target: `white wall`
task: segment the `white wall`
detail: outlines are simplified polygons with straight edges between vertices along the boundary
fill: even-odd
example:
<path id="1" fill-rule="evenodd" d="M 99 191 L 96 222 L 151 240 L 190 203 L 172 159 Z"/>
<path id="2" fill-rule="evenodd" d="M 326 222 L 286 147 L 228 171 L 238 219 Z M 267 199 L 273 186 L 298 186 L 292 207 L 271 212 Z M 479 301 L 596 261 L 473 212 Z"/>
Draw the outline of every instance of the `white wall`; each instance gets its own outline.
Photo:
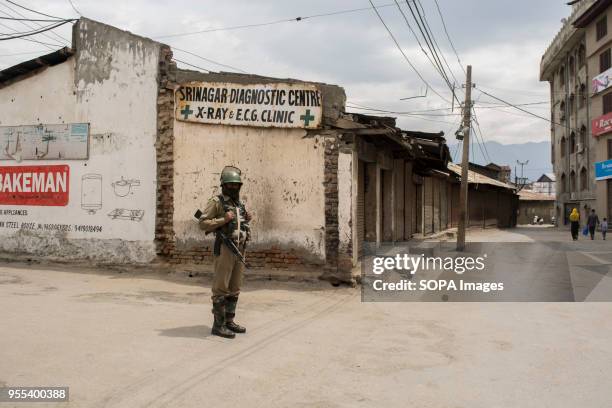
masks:
<path id="1" fill-rule="evenodd" d="M 123 262 L 147 262 L 155 257 L 154 239 L 156 194 L 156 159 L 155 144 L 157 129 L 157 75 L 159 52 L 158 44 L 85 19 L 81 24 L 77 42 L 78 54 L 67 61 L 1 89 L 0 94 L 0 126 L 86 122 L 90 122 L 90 141 L 89 160 L 62 161 L 56 160 L 1 161 L 0 166 L 52 164 L 67 164 L 70 168 L 70 192 L 68 205 L 64 207 L 16 206 L 0 205 L 0 220 L 5 221 L 63 224 L 70 226 L 72 230 L 65 232 L 38 230 L 30 231 L 0 228 L 0 237 L 13 239 L 0 239 L 0 250 L 26 252 L 61 258 L 90 258 L 102 261 Z M 91 215 L 81 207 L 82 177 L 87 174 L 99 174 L 101 178 L 102 208 Z M 120 208 L 145 211 L 140 221 L 112 219 L 107 214 Z M 116 194 L 112 183 L 122 178 L 139 180 L 140 185 L 133 187 L 131 194 L 121 197 Z M 75 232 L 75 225 L 88 225 L 102 227 L 100 232 Z M 27 209 L 27 216 L 9 216 L 2 214 L 4 209 Z"/>
<path id="2" fill-rule="evenodd" d="M 280 129 L 198 124 L 174 121 L 175 142 L 174 147 L 174 226 L 178 246 L 200 245 L 205 236 L 193 220 L 193 214 L 197 208 L 203 208 L 210 197 L 220 193 L 219 180 L 220 172 L 225 165 L 235 165 L 243 171 L 243 186 L 241 195 L 254 218 L 251 224 L 253 232 L 252 248 L 264 248 L 276 245 L 281 248 L 298 250 L 315 261 L 325 261 L 324 224 L 324 153 L 323 136 L 305 137 L 306 133 L 303 129 Z"/>

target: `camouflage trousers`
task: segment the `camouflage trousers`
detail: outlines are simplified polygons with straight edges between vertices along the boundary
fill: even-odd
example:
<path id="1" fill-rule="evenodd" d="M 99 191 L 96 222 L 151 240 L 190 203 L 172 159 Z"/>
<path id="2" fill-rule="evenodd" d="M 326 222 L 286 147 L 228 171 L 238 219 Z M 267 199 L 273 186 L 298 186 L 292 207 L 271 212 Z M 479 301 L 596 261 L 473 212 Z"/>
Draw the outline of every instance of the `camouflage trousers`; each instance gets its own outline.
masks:
<path id="1" fill-rule="evenodd" d="M 239 295 L 243 279 L 244 266 L 236 256 L 229 250 L 225 244 L 220 245 L 220 256 L 214 256 L 214 276 L 212 286 L 212 298 L 213 302 L 217 299 L 223 298 L 227 296 L 236 297 Z"/>

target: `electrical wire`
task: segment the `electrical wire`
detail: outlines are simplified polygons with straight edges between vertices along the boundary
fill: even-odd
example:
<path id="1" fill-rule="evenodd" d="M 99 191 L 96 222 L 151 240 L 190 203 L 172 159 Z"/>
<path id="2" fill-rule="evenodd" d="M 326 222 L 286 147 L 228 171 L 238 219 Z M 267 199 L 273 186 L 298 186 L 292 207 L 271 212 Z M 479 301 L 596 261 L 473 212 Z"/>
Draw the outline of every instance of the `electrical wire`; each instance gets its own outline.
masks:
<path id="1" fill-rule="evenodd" d="M 443 26 L 445 32 L 448 40 L 460 66 L 465 74 L 467 75 L 467 73 L 461 61 L 457 51 L 454 45 L 450 35 L 447 29 L 447 28 L 443 14 L 437 0 L 434 0 L 437 9 L 441 19 Z"/>
<path id="2" fill-rule="evenodd" d="M 22 33 L 18 35 L 14 35 L 9 37 L 4 37 L 0 38 L 0 41 L 4 41 L 29 36 L 42 33 L 56 28 L 69 22 L 71 20 L 67 20 L 51 26 L 44 29 L 41 29 L 37 31 L 28 33 Z"/>
<path id="3" fill-rule="evenodd" d="M 62 20 L 50 19 L 38 19 L 22 18 L 8 17 L 4 17 L 0 16 L 0 19 L 5 20 L 21 21 L 38 22 L 57 22 Z"/>
<path id="4" fill-rule="evenodd" d="M 243 73 L 248 74 L 247 72 L 239 68 L 234 67 L 230 65 L 223 64 L 207 58 L 201 56 L 193 52 L 181 49 L 174 46 L 171 46 L 172 50 L 174 50 L 188 54 L 193 56 L 210 63 L 220 66 L 224 67 Z"/>
<path id="5" fill-rule="evenodd" d="M 384 113 L 400 115 L 404 115 L 411 116 L 409 115 L 434 116 L 446 116 L 444 117 L 453 116 L 463 116 L 459 113 L 439 114 L 435 114 L 427 113 L 423 111 L 419 112 L 405 112 L 393 111 L 371 107 L 353 103 L 351 102 L 347 102 L 347 106 L 352 105 L 351 107 L 359 108 L 359 109 Z"/>
<path id="6" fill-rule="evenodd" d="M 518 110 L 528 114 L 531 116 L 538 118 L 555 125 L 565 127 L 565 125 L 560 123 L 555 122 L 545 117 L 536 114 L 513 104 L 491 94 L 483 90 L 476 86 L 476 89 L 488 96 L 494 99 Z M 570 127 L 571 130 L 578 131 L 578 129 L 572 128 Z"/>
<path id="7" fill-rule="evenodd" d="M 449 85 L 447 79 L 434 60 L 432 59 L 424 48 L 416 33 L 410 24 L 406 15 L 397 0 L 395 0 L 396 5 L 404 20 L 409 29 L 413 35 L 419 46 L 421 50 L 425 55 L 430 62 L 445 81 Z"/>
<path id="8" fill-rule="evenodd" d="M 228 31 L 241 29 L 267 26 L 292 22 L 300 22 L 304 20 L 316 18 L 336 15 L 356 12 L 369 10 L 373 7 L 362 7 L 364 8 L 359 8 L 335 11 L 335 12 L 324 13 L 300 17 L 290 18 L 260 23 L 215 28 L 183 33 L 154 36 L 153 38 L 157 39 L 177 37 L 221 31 Z M 394 6 L 392 2 L 387 4 L 382 4 L 375 7 L 381 7 L 379 8 Z"/>
<path id="9" fill-rule="evenodd" d="M 436 65 L 438 68 L 440 74 L 453 94 L 454 97 L 457 98 L 454 92 L 454 87 L 452 86 L 448 77 L 437 54 L 430 44 L 428 38 L 424 32 L 422 27 L 413 9 L 408 0 L 406 0 L 409 10 L 414 19 L 426 45 L 432 55 L 432 58 L 436 61 Z M 456 100 L 460 103 L 458 99 Z"/>
<path id="10" fill-rule="evenodd" d="M 434 47 L 435 51 L 437 47 L 437 52 L 439 52 L 438 58 L 441 56 L 443 60 L 451 75 L 455 81 L 455 84 L 459 82 L 455 76 L 451 67 L 450 66 L 437 42 L 436 38 L 432 31 L 427 19 L 423 6 L 420 0 L 416 0 L 415 4 L 415 8 L 419 17 L 423 23 L 427 34 Z M 422 12 L 422 16 L 419 10 L 419 5 Z"/>
<path id="11" fill-rule="evenodd" d="M 181 63 L 195 68 L 209 72 L 213 72 L 209 69 L 194 65 L 176 58 L 174 58 L 174 60 Z"/>
<path id="12" fill-rule="evenodd" d="M 73 1 L 72 0 L 68 0 L 68 1 L 70 4 L 72 8 L 78 15 L 82 17 L 83 16 L 77 9 L 73 3 Z"/>
<path id="13" fill-rule="evenodd" d="M 72 42 L 63 37 L 51 30 L 48 35 L 46 32 L 41 35 L 53 41 L 57 41 L 58 37 L 61 43 L 67 43 L 70 47 Z M 8 5 L 3 3 L 0 3 L 3 7 L 18 15 L 22 17 L 26 17 L 25 15 L 14 9 Z M 23 21 L 20 21 L 21 24 L 29 28 L 34 29 L 33 26 Z M 32 23 L 40 28 L 44 27 L 37 22 Z M 8 16 L 13 17 L 10 13 L 2 12 L 3 14 Z M 55 38 L 50 36 L 49 34 L 54 34 Z M 56 22 L 59 20 L 48 20 Z"/>
<path id="14" fill-rule="evenodd" d="M 34 13 L 37 14 L 52 18 L 54 18 L 60 20 L 65 20 L 65 19 L 60 17 L 54 16 L 47 14 L 28 8 L 17 3 L 11 0 L 6 0 L 7 2 L 16 6 Z"/>
<path id="15" fill-rule="evenodd" d="M 387 25 L 378 11 L 372 0 L 369 0 L 370 4 L 371 4 L 373 9 L 381 22 L 385 28 L 398 49 L 401 53 L 406 61 L 418 76 L 428 88 L 432 90 L 432 92 L 448 103 L 451 103 L 448 99 L 444 97 L 440 94 L 433 88 L 429 84 L 426 80 L 425 80 L 421 74 L 412 63 L 408 57 L 405 53 L 395 37 Z"/>
<path id="16" fill-rule="evenodd" d="M 56 48 L 60 48 L 64 45 L 48 43 L 28 38 L 18 38 L 25 41 L 37 43 L 43 45 L 47 48 L 51 50 L 55 50 Z M 0 26 L 2 26 L 11 30 L 17 33 L 19 32 L 19 31 L 7 25 L 0 22 Z"/>

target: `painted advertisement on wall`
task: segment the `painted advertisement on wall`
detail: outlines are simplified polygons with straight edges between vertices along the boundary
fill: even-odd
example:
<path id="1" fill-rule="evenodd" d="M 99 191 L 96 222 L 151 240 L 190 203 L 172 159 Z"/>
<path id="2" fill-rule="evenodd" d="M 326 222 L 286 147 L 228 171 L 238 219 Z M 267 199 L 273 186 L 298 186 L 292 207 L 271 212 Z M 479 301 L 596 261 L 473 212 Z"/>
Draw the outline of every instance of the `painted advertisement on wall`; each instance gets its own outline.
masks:
<path id="1" fill-rule="evenodd" d="M 175 119 L 182 121 L 209 124 L 216 124 L 238 126 L 293 128 L 314 129 L 320 127 L 322 119 L 322 102 L 321 93 L 315 85 L 298 83 L 251 84 L 247 85 L 221 82 L 190 82 L 180 86 L 175 93 L 176 103 Z"/>
<path id="2" fill-rule="evenodd" d="M 592 125 L 591 127 L 593 136 L 599 136 L 612 131 L 612 112 L 606 114 L 596 118 L 592 120 Z"/>
<path id="3" fill-rule="evenodd" d="M 70 124 L 45 124 L 14 126 L 0 126 L 0 160 L 86 160 L 88 156 L 88 145 L 89 123 L 72 123 Z"/>
<path id="4" fill-rule="evenodd" d="M 47 166 L 0 166 L 0 205 L 19 205 L 42 206 L 67 206 L 69 199 L 69 179 L 70 169 L 68 165 L 51 165 Z"/>

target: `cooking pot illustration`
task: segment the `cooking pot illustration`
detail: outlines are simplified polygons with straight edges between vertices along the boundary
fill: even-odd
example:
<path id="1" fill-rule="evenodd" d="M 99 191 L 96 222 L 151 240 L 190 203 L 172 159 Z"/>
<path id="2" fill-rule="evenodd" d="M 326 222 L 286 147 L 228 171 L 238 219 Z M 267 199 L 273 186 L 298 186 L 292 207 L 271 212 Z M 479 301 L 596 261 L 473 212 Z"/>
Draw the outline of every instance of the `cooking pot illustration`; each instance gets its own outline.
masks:
<path id="1" fill-rule="evenodd" d="M 114 190 L 115 195 L 120 197 L 124 197 L 130 194 L 132 187 L 136 186 L 140 186 L 140 180 L 133 179 L 125 180 L 122 176 L 119 181 L 116 181 L 111 184 Z"/>

